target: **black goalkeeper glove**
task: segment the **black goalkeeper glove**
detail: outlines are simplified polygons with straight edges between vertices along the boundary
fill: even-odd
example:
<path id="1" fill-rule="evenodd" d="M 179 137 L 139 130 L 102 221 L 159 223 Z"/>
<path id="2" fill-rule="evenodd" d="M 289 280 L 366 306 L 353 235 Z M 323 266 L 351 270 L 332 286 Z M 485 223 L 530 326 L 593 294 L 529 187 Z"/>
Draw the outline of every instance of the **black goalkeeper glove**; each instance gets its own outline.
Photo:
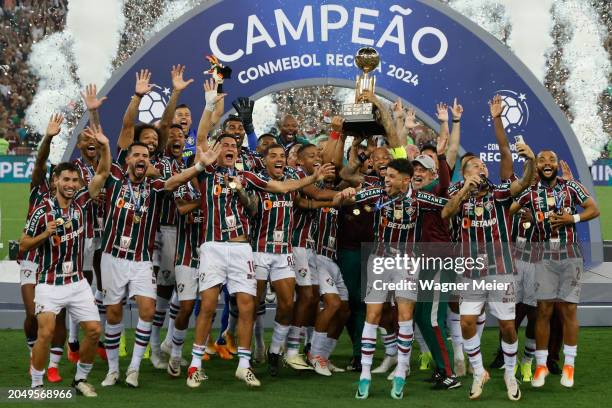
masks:
<path id="1" fill-rule="evenodd" d="M 252 116 L 255 102 L 251 100 L 247 97 L 240 97 L 232 102 L 232 105 L 236 111 L 239 117 L 243 124 L 246 134 L 250 134 L 254 132 L 253 120 Z"/>

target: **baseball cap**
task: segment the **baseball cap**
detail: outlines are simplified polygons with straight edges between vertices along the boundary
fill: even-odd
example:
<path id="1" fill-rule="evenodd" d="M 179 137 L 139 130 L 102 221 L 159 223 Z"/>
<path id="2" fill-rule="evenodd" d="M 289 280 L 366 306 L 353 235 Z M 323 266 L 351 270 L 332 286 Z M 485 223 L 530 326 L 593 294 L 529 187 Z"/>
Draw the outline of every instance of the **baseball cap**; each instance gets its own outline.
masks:
<path id="1" fill-rule="evenodd" d="M 418 155 L 412 162 L 413 165 L 418 164 L 429 170 L 431 170 L 435 169 L 435 163 L 431 157 L 426 155 Z"/>

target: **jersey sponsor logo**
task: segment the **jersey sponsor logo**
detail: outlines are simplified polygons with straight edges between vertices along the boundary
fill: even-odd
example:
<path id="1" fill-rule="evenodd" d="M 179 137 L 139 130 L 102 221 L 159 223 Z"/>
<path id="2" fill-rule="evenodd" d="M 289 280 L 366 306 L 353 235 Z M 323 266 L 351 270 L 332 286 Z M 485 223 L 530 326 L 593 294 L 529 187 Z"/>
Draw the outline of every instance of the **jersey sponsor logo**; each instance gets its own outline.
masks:
<path id="1" fill-rule="evenodd" d="M 62 235 L 61 234 L 60 241 L 61 242 L 65 242 L 69 240 L 71 240 L 78 237 L 78 235 L 82 234 L 84 227 L 82 226 L 76 230 L 72 232 Z"/>
<path id="2" fill-rule="evenodd" d="M 491 218 L 493 219 L 485 220 L 472 220 L 470 224 L 472 228 L 473 227 L 478 228 L 482 227 L 485 228 L 490 227 L 497 224 L 497 218 Z"/>
<path id="3" fill-rule="evenodd" d="M 214 187 L 213 194 L 216 196 L 218 196 L 222 194 L 226 195 L 230 193 L 231 189 L 227 187 L 222 187 L 221 185 L 217 184 Z"/>
<path id="4" fill-rule="evenodd" d="M 265 200 L 263 203 L 264 210 L 270 210 L 274 208 L 292 208 L 293 206 L 293 201 L 277 201 Z"/>
<path id="5" fill-rule="evenodd" d="M 416 223 L 403 223 L 389 222 L 388 219 L 384 227 L 393 229 L 406 230 L 411 229 L 415 227 Z"/>

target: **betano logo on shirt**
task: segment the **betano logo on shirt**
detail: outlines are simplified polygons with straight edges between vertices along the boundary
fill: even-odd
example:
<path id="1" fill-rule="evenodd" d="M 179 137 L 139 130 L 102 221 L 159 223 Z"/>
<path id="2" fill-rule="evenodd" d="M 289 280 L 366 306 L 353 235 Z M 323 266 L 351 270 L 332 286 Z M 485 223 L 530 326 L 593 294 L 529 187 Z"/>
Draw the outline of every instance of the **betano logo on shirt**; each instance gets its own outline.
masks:
<path id="1" fill-rule="evenodd" d="M 265 200 L 263 203 L 264 210 L 270 210 L 273 208 L 289 208 L 293 207 L 293 201 L 282 201 L 284 200 L 277 201 Z"/>

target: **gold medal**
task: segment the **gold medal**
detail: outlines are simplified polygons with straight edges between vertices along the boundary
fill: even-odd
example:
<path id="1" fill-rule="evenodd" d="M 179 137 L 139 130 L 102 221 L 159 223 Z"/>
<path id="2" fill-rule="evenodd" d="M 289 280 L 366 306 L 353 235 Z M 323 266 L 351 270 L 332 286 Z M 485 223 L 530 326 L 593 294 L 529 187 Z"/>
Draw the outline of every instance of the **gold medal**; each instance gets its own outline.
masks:
<path id="1" fill-rule="evenodd" d="M 476 216 L 482 216 L 484 212 L 484 208 L 479 206 L 475 207 L 475 212 Z"/>
<path id="2" fill-rule="evenodd" d="M 64 226 L 65 229 L 72 229 L 72 221 L 70 220 L 71 221 L 67 221 Z"/>
<path id="3" fill-rule="evenodd" d="M 370 212 L 372 211 L 372 207 L 368 205 L 366 205 L 363 207 L 366 212 Z"/>
<path id="4" fill-rule="evenodd" d="M 233 181 L 229 183 L 229 185 L 230 189 L 235 190 L 237 187 L 237 183 Z"/>
<path id="5" fill-rule="evenodd" d="M 135 215 L 134 214 L 133 219 L 134 224 L 139 224 L 141 220 L 141 217 L 139 215 Z"/>
<path id="6" fill-rule="evenodd" d="M 64 222 L 63 218 L 60 217 L 55 220 L 57 226 L 61 226 L 65 223 Z"/>
<path id="7" fill-rule="evenodd" d="M 547 197 L 547 202 L 548 206 L 554 206 L 555 204 L 555 198 L 553 197 Z"/>
<path id="8" fill-rule="evenodd" d="M 355 216 L 359 216 L 361 212 L 358 208 L 354 208 L 356 209 L 353 209 L 353 213 Z"/>
<path id="9" fill-rule="evenodd" d="M 528 222 L 523 222 L 522 225 L 525 230 L 528 230 L 531 226 L 531 222 L 527 221 Z"/>
<path id="10" fill-rule="evenodd" d="M 402 215 L 403 213 L 401 209 L 395 209 L 394 212 L 394 217 L 396 220 L 400 220 L 402 219 Z"/>

